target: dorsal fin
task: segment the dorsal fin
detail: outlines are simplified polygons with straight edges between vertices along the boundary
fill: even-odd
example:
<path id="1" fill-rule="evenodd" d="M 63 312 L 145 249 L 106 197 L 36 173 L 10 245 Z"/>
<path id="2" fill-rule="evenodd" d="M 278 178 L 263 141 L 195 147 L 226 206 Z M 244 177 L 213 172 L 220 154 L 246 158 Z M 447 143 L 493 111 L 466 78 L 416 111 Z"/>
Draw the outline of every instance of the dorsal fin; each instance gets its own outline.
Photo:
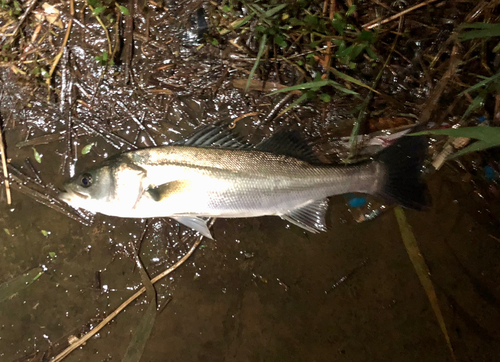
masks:
<path id="1" fill-rule="evenodd" d="M 251 146 L 242 140 L 242 138 L 235 135 L 229 128 L 227 124 L 218 124 L 216 125 L 205 125 L 198 128 L 189 136 L 185 139 L 180 141 L 174 142 L 173 145 L 189 146 L 196 147 L 209 147 L 232 148 L 248 148 Z"/>
<path id="2" fill-rule="evenodd" d="M 314 164 L 319 164 L 320 162 L 314 154 L 309 144 L 303 140 L 299 134 L 295 131 L 281 131 L 275 134 L 274 135 L 258 144 L 254 149 L 261 151 L 274 153 L 292 157 Z"/>

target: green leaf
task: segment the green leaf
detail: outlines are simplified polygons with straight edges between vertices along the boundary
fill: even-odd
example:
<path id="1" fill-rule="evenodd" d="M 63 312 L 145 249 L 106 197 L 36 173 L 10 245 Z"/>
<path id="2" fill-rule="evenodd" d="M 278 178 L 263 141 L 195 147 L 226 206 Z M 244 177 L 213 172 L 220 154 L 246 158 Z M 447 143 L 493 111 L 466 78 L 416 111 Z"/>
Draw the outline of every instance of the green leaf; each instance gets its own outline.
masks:
<path id="1" fill-rule="evenodd" d="M 286 108 L 282 111 L 281 110 L 280 115 L 287 113 L 290 110 L 298 105 L 302 103 L 308 99 L 308 95 L 306 94 L 302 94 L 301 96 Z"/>
<path id="2" fill-rule="evenodd" d="M 478 141 L 453 154 L 449 157 L 449 159 L 453 159 L 459 157 L 463 155 L 471 152 L 480 151 L 500 146 L 499 142 L 492 143 L 480 141 Z"/>
<path id="3" fill-rule="evenodd" d="M 346 12 L 345 16 L 348 17 L 353 14 L 356 10 L 356 5 L 351 5 L 347 11 Z"/>
<path id="4" fill-rule="evenodd" d="M 471 152 L 478 151 L 500 146 L 500 127 L 494 127 L 478 126 L 476 127 L 466 127 L 455 129 L 441 129 L 419 132 L 411 134 L 416 136 L 421 135 L 444 135 L 452 137 L 460 137 L 477 139 L 478 141 L 455 153 L 448 158 L 452 159 Z"/>
<path id="5" fill-rule="evenodd" d="M 156 316 L 156 301 L 151 301 L 143 317 L 139 323 L 135 332 L 128 346 L 124 356 L 122 362 L 140 362 L 147 341 L 153 328 Z"/>
<path id="6" fill-rule="evenodd" d="M 44 237 L 48 237 L 49 233 L 49 232 L 45 230 L 41 230 L 41 232 Z"/>
<path id="7" fill-rule="evenodd" d="M 279 93 L 293 91 L 295 90 L 316 89 L 316 90 L 324 86 L 331 86 L 347 94 L 358 95 L 358 93 L 354 91 L 348 89 L 336 82 L 331 80 L 319 80 L 321 81 L 316 81 L 305 83 L 300 84 L 293 86 L 280 89 L 268 94 L 269 95 L 273 95 Z"/>
<path id="8" fill-rule="evenodd" d="M 297 85 L 284 88 L 274 91 L 268 94 L 269 96 L 272 95 L 279 93 L 292 91 L 297 90 L 302 90 L 316 88 L 318 89 L 324 86 L 325 86 L 329 85 L 331 81 L 329 80 L 322 80 L 320 81 L 315 81 L 306 83 L 302 83 Z"/>
<path id="9" fill-rule="evenodd" d="M 283 9 L 288 5 L 286 4 L 280 4 L 273 8 L 266 11 L 264 14 L 267 17 L 271 17 Z"/>
<path id="10" fill-rule="evenodd" d="M 226 5 L 223 6 L 222 9 L 224 12 L 230 12 L 232 10 L 231 6 L 230 6 L 226 4 Z"/>
<path id="11" fill-rule="evenodd" d="M 84 155 L 88 154 L 93 146 L 93 144 L 91 143 L 89 144 L 88 144 L 82 148 L 81 154 Z"/>
<path id="12" fill-rule="evenodd" d="M 337 32 L 341 35 L 343 35 L 345 32 L 347 26 L 347 22 L 344 18 L 340 17 L 341 18 L 334 18 L 333 22 L 332 20 L 332 25 Z"/>
<path id="13" fill-rule="evenodd" d="M 323 102 L 328 103 L 331 101 L 331 96 L 325 93 L 321 94 L 320 98 Z"/>
<path id="14" fill-rule="evenodd" d="M 54 252 L 49 252 L 50 259 L 51 258 L 55 258 L 56 257 L 56 253 Z"/>
<path id="15" fill-rule="evenodd" d="M 259 49 L 256 60 L 251 70 L 245 89 L 245 93 L 247 92 L 250 86 L 250 84 L 256 71 L 263 53 L 264 52 L 267 40 L 267 36 L 268 35 L 264 34 L 261 39 Z"/>
<path id="16" fill-rule="evenodd" d="M 461 27 L 463 29 L 476 29 L 474 30 L 464 32 L 459 35 L 459 40 L 464 41 L 479 38 L 484 38 L 495 37 L 500 36 L 500 24 L 480 23 L 471 23 L 473 24 L 468 24 Z"/>
<path id="17" fill-rule="evenodd" d="M 42 162 L 42 155 L 39 154 L 37 150 L 33 147 L 32 148 L 34 153 L 34 157 L 37 162 L 40 163 Z"/>
<path id="18" fill-rule="evenodd" d="M 453 137 L 457 137 L 472 138 L 481 140 L 486 142 L 493 143 L 498 142 L 496 143 L 500 144 L 500 127 L 477 126 L 475 127 L 463 127 L 455 129 L 450 128 L 446 129 L 438 129 L 419 132 L 410 135 L 445 135 Z"/>
<path id="19" fill-rule="evenodd" d="M 378 94 L 379 94 L 379 92 L 371 87 L 365 84 L 359 80 L 341 72 L 334 68 L 330 68 L 333 74 L 342 79 L 357 85 L 368 89 Z"/>
<path id="20" fill-rule="evenodd" d="M 22 11 L 22 9 L 18 1 L 16 0 L 13 3 L 15 10 L 15 15 L 19 15 Z"/>
<path id="21" fill-rule="evenodd" d="M 49 78 L 50 76 L 49 72 L 43 68 L 40 68 L 40 74 L 45 78 Z"/>
<path id="22" fill-rule="evenodd" d="M 376 40 L 376 35 L 374 32 L 370 31 L 363 30 L 358 36 L 358 41 L 366 42 L 371 44 L 375 42 Z"/>
<path id="23" fill-rule="evenodd" d="M 143 265 L 138 256 L 136 256 L 136 261 L 141 277 L 142 283 L 146 289 L 149 300 L 149 305 L 143 317 L 139 323 L 135 332 L 125 352 L 122 362 L 138 362 L 140 361 L 145 347 L 154 325 L 157 313 L 156 306 L 156 291 Z"/>
<path id="24" fill-rule="evenodd" d="M 473 99 L 473 101 L 469 106 L 466 111 L 463 115 L 461 119 L 466 119 L 471 113 L 477 109 L 478 109 L 484 105 L 484 102 L 487 95 L 487 92 L 484 90 Z"/>
<path id="25" fill-rule="evenodd" d="M 486 85 L 500 78 L 500 71 L 494 75 L 481 81 L 474 85 L 470 87 L 458 94 L 459 97 L 464 95 L 465 93 L 469 93 Z"/>
<path id="26" fill-rule="evenodd" d="M 246 24 L 253 16 L 253 14 L 249 15 L 248 15 L 243 18 L 236 21 L 231 24 L 233 29 L 237 29 L 242 26 Z"/>
<path id="27" fill-rule="evenodd" d="M 43 274 L 43 269 L 39 267 L 34 268 L 20 276 L 14 278 L 0 285 L 0 302 L 3 302 L 4 300 L 12 298 L 15 295 L 21 290 L 29 286 Z"/>
<path id="28" fill-rule="evenodd" d="M 296 18 L 290 18 L 288 21 L 289 24 L 293 26 L 303 26 L 304 24 L 304 22 Z"/>
<path id="29" fill-rule="evenodd" d="M 314 28 L 318 25 L 319 21 L 318 17 L 316 17 L 308 14 L 304 17 L 304 21 L 309 27 Z"/>
<path id="30" fill-rule="evenodd" d="M 500 50 L 500 41 L 493 49 L 492 51 L 495 53 L 498 53 Z"/>
<path id="31" fill-rule="evenodd" d="M 442 332 L 449 348 L 453 361 L 456 361 L 443 316 L 440 308 L 438 299 L 430 276 L 431 274 L 419 248 L 417 241 L 411 227 L 407 221 L 404 211 L 400 206 L 393 209 L 398 223 L 402 239 L 412 264 L 423 288 L 428 298 Z"/>
<path id="32" fill-rule="evenodd" d="M 130 13 L 127 7 L 121 5 L 119 6 L 120 12 L 124 15 L 130 15 Z"/>
<path id="33" fill-rule="evenodd" d="M 378 59 L 378 57 L 374 52 L 370 46 L 367 46 L 365 49 L 366 52 L 371 59 L 376 60 Z"/>
<path id="34" fill-rule="evenodd" d="M 281 35 L 278 34 L 274 36 L 274 42 L 279 46 L 282 48 L 284 48 L 288 45 L 286 41 L 285 41 Z"/>
<path id="35" fill-rule="evenodd" d="M 229 28 L 225 28 L 218 30 L 219 34 L 224 35 L 229 33 L 233 30 L 237 29 L 245 24 L 251 19 L 252 19 L 254 15 L 253 14 L 249 14 L 251 15 L 248 15 L 243 18 L 237 20 L 233 22 L 229 25 Z"/>
<path id="36" fill-rule="evenodd" d="M 105 11 L 106 9 L 106 8 L 102 6 L 97 6 L 99 7 L 94 8 L 93 13 L 93 15 L 97 16 L 98 15 Z"/>

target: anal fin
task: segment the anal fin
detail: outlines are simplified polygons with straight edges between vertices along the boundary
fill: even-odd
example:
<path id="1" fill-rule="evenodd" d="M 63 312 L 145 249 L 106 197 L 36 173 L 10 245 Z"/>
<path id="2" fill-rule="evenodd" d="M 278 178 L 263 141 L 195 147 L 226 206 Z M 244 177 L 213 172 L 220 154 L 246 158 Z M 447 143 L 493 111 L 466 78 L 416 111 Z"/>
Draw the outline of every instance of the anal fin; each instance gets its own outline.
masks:
<path id="1" fill-rule="evenodd" d="M 202 235 L 208 238 L 213 239 L 213 238 L 208 228 L 206 220 L 203 219 L 199 217 L 181 216 L 174 216 L 176 217 L 171 217 L 171 218 L 184 225 L 193 229 L 198 232 Z"/>
<path id="2" fill-rule="evenodd" d="M 319 200 L 315 200 L 289 212 L 279 216 L 283 219 L 292 223 L 310 232 L 315 233 L 323 231 L 327 231 L 325 216 L 328 206 L 328 199 L 321 199 Z"/>

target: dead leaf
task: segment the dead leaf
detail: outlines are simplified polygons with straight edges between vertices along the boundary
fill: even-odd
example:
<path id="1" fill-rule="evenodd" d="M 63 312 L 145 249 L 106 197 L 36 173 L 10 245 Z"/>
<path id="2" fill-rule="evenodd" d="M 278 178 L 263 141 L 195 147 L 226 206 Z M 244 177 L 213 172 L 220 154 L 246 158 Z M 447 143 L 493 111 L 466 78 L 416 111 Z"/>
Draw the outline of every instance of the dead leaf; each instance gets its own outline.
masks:
<path id="1" fill-rule="evenodd" d="M 368 126 L 370 132 L 374 132 L 391 129 L 413 124 L 412 120 L 402 117 L 382 117 L 378 118 L 372 118 L 368 120 Z"/>
<path id="2" fill-rule="evenodd" d="M 60 18 L 60 10 L 55 7 L 57 6 L 51 5 L 48 3 L 44 3 L 42 6 L 43 10 L 42 12 L 38 12 L 34 15 L 38 20 L 42 21 L 46 20 L 47 21 L 51 24 L 60 27 L 58 28 L 63 28 L 63 24 Z"/>

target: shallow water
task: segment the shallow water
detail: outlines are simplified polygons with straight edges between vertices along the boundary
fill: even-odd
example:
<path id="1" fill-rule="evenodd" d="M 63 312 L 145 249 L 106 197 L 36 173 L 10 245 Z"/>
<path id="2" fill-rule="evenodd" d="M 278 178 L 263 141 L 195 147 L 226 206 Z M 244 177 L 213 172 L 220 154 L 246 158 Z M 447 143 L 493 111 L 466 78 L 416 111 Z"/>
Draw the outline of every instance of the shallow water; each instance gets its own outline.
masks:
<path id="1" fill-rule="evenodd" d="M 333 197 L 329 220 L 332 228 L 328 233 L 312 235 L 273 217 L 236 220 L 218 220 L 212 228 L 216 241 L 206 240 L 188 261 L 158 286 L 158 303 L 160 307 L 173 297 L 159 315 L 141 361 L 295 360 L 299 361 L 368 360 L 443 361 L 451 358 L 427 298 L 404 248 L 393 212 L 389 211 L 374 220 L 359 224 L 353 221 L 342 197 Z M 7 280 L 39 265 L 47 270 L 37 281 L 2 303 L 0 346 L 2 360 L 12 360 L 50 348 L 52 344 L 90 328 L 140 286 L 140 277 L 132 258 L 126 255 L 128 243 L 136 241 L 144 227 L 144 221 L 122 220 L 97 215 L 93 226 L 85 227 L 14 192 L 14 203 L 10 210 L 3 203 L 0 227 L 9 229 L 11 236 L 2 235 L 1 275 Z M 445 186 L 450 174 L 446 169 L 429 180 L 435 206 L 424 212 L 407 212 L 423 254 L 429 266 L 453 346 L 459 360 L 492 360 L 498 353 L 498 287 L 500 246 L 498 230 L 478 222 L 477 204 L 467 191 L 451 191 Z M 104 361 L 120 359 L 146 306 L 144 297 L 127 309 L 82 348 L 67 357 L 68 361 Z M 190 244 L 176 242 L 178 229 L 158 220 L 151 220 L 141 248 L 141 258 L 152 276 L 164 269 L 186 251 Z M 51 232 L 46 238 L 40 230 Z"/>
<path id="2" fill-rule="evenodd" d="M 312 235 L 275 217 L 216 221 L 213 230 L 214 240 L 204 240 L 191 259 L 157 285 L 159 311 L 141 361 L 392 361 L 452 361 L 433 311 L 405 249 L 392 208 L 370 221 L 356 223 L 358 210 L 348 208 L 345 196 L 332 197 L 328 220 L 330 232 Z M 189 21 L 177 14 L 173 5 L 170 13 L 151 9 L 151 37 L 164 45 L 172 36 L 173 42 L 162 48 L 136 43 L 132 66 L 136 77 L 126 85 L 121 67 L 105 71 L 94 61 L 101 37 L 97 26 L 76 27 L 71 39 L 68 76 L 74 84 L 63 103 L 59 92 L 47 103 L 45 87 L 23 83 L 7 69 L 3 73 L 1 112 L 10 162 L 29 176 L 30 171 L 23 162 L 29 156 L 43 183 L 60 187 L 75 170 L 81 170 L 111 154 L 179 139 L 200 123 L 234 118 L 251 111 L 270 112 L 272 99 L 253 92 L 248 96 L 231 86 L 233 79 L 246 79 L 247 74 L 231 67 L 225 54 L 201 48 L 184 36 Z M 0 361 L 46 360 L 62 349 L 70 336 L 84 334 L 141 287 L 141 278 L 132 255 L 140 243 L 140 257 L 151 277 L 157 275 L 185 254 L 194 241 L 185 237 L 188 231 L 167 219 L 125 220 L 97 215 L 88 227 L 13 190 L 13 205 L 6 205 L 3 187 L 0 192 L 0 284 L 41 266 L 45 272 L 29 286 L 15 288 L 16 293 L 0 303 Z M 493 361 L 500 353 L 500 283 L 500 239 L 497 183 L 486 183 L 485 179 L 469 171 L 480 162 L 474 158 L 461 169 L 453 162 L 427 178 L 433 205 L 423 212 L 407 211 L 408 218 L 430 271 L 457 361 Z M 254 141 L 292 123 L 311 139 L 321 138 L 320 150 L 327 150 L 333 135 L 346 135 L 353 123 L 348 113 L 353 104 L 340 100 L 317 109 L 311 105 L 298 108 L 294 115 L 262 126 L 254 119 L 239 121 L 237 130 Z M 94 337 L 64 360 L 94 362 L 120 360 L 149 303 L 143 295 Z M 33 146 L 42 157 L 37 164 L 32 147 L 15 148 L 19 142 L 49 134 L 58 134 L 67 128 L 69 119 L 74 132 L 70 143 L 64 138 Z M 169 89 L 173 95 L 151 93 L 151 89 Z M 84 146 L 94 143 L 88 155 L 80 154 Z M 144 23 L 137 23 L 137 32 L 144 32 Z M 60 79 L 55 78 L 54 89 L 61 89 Z M 147 222 L 147 233 L 140 239 Z"/>

